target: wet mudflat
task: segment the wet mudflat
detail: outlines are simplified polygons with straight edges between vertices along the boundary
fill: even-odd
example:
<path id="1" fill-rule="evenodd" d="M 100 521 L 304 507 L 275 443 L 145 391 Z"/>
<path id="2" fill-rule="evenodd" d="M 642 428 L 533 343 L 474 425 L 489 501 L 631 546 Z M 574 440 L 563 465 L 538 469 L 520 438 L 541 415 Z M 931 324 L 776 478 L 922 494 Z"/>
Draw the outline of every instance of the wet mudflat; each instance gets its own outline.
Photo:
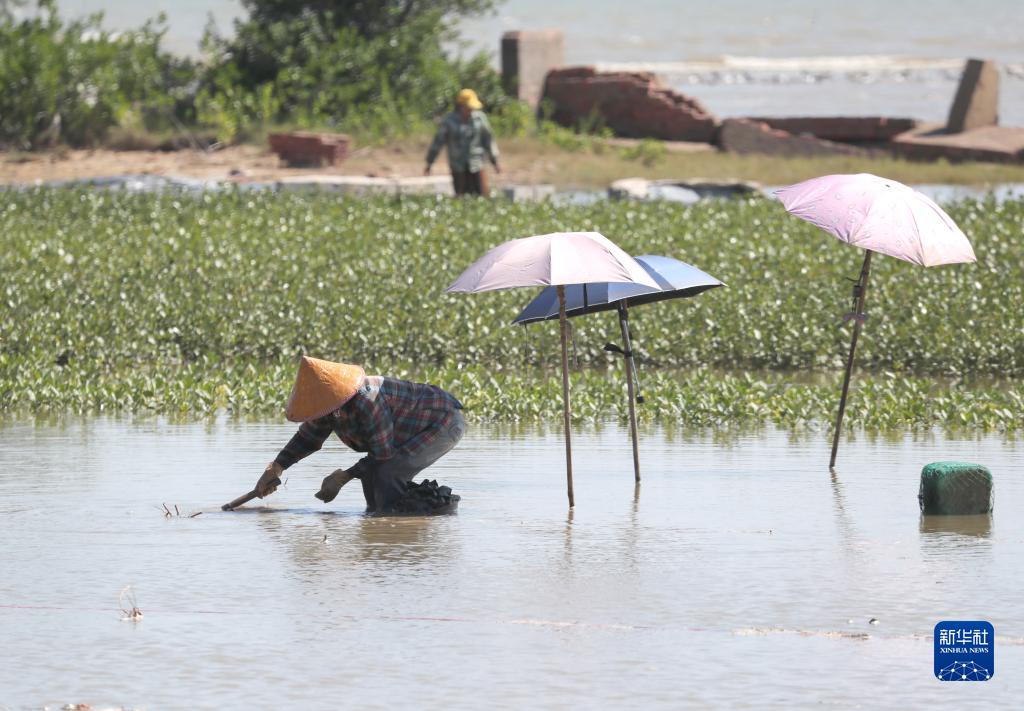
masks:
<path id="1" fill-rule="evenodd" d="M 0 666 L 0 709 L 71 703 L 134 707 L 421 707 L 563 707 L 580 702 L 668 708 L 697 705 L 791 708 L 795 705 L 907 708 L 950 702 L 960 706 L 1014 707 L 1024 691 L 1024 516 L 1024 442 L 995 435 L 966 440 L 937 435 L 857 436 L 844 444 L 836 477 L 827 472 L 828 437 L 764 429 L 741 434 L 649 429 L 643 435 L 644 482 L 634 497 L 630 449 L 620 427 L 585 428 L 576 433 L 576 511 L 566 512 L 562 441 L 556 431 L 472 426 L 461 444 L 429 474 L 462 496 L 458 516 L 431 518 L 366 518 L 358 486 L 351 484 L 327 507 L 312 497 L 324 475 L 355 460 L 337 441 L 289 471 L 287 485 L 260 507 L 224 514 L 218 506 L 249 489 L 266 463 L 294 430 L 288 424 L 97 419 L 0 423 L 0 623 L 6 662 Z M 943 458 L 987 463 L 995 476 L 996 510 L 991 518 L 921 520 L 916 507 L 920 466 Z M 995 677 L 987 683 L 940 683 L 932 677 L 931 630 L 944 618 L 992 621 L 997 634 Z M 131 584 L 143 619 L 120 622 L 119 592 Z M 160 504 L 177 505 L 183 516 L 166 517 Z"/>

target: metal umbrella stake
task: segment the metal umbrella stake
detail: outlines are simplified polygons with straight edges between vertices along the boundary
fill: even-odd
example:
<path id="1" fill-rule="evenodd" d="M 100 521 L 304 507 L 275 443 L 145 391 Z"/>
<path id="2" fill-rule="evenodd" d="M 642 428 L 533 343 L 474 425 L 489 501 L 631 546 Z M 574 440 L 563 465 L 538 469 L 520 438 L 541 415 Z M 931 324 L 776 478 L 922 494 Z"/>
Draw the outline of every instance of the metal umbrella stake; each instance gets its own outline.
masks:
<path id="1" fill-rule="evenodd" d="M 722 282 L 690 264 L 669 257 L 645 255 L 635 259 L 658 285 L 655 289 L 634 284 L 610 283 L 592 283 L 566 287 L 567 316 L 571 317 L 608 310 L 617 311 L 624 345 L 607 344 L 604 349 L 624 356 L 634 465 L 635 481 L 640 482 L 638 434 L 635 405 L 643 402 L 634 357 L 628 311 L 629 307 L 670 299 L 693 297 L 710 289 L 723 286 Z M 555 289 L 550 288 L 545 290 L 524 308 L 514 322 L 523 325 L 561 317 Z"/>
<path id="2" fill-rule="evenodd" d="M 923 194 L 899 182 L 864 173 L 852 175 L 832 175 L 816 178 L 778 190 L 776 194 L 788 212 L 830 233 L 842 241 L 864 249 L 865 255 L 860 276 L 854 288 L 854 312 L 845 316 L 843 321 L 854 319 L 854 325 L 836 420 L 829 466 L 835 465 L 858 338 L 865 318 L 864 310 L 872 253 L 885 254 L 924 267 L 977 261 L 973 249 L 968 239 L 951 218 L 933 201 Z"/>
<path id="3" fill-rule="evenodd" d="M 448 288 L 448 292 L 474 293 L 520 287 L 553 286 L 559 313 L 563 396 L 563 416 L 565 433 L 567 492 L 570 507 L 574 506 L 571 441 L 571 406 L 569 385 L 566 292 L 571 286 L 594 282 L 628 283 L 648 289 L 657 288 L 657 284 L 635 260 L 604 236 L 595 232 L 564 232 L 529 237 L 506 242 L 492 249 L 466 269 Z"/>

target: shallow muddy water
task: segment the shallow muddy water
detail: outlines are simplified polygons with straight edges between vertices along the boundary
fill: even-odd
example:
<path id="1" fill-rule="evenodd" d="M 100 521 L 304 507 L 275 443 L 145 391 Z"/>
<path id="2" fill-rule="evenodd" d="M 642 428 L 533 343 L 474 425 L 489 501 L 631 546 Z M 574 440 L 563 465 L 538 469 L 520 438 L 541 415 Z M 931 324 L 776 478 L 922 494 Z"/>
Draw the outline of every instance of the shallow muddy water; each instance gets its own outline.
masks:
<path id="1" fill-rule="evenodd" d="M 1024 691 L 1024 483 L 1024 442 L 988 436 L 972 440 L 929 436 L 856 437 L 844 443 L 836 477 L 827 472 L 828 443 L 823 432 L 796 435 L 769 429 L 744 434 L 647 430 L 643 435 L 644 482 L 635 497 L 628 441 L 619 426 L 582 428 L 575 436 L 576 510 L 568 514 L 564 489 L 563 446 L 557 431 L 472 426 L 463 443 L 430 472 L 463 496 L 459 515 L 433 519 L 364 518 L 358 486 L 349 485 L 329 507 L 312 498 L 324 474 L 355 459 L 336 441 L 289 471 L 287 485 L 258 508 L 223 514 L 218 506 L 247 490 L 293 430 L 288 424 L 225 422 L 174 424 L 159 420 L 72 420 L 59 423 L 0 422 L 0 627 L 5 661 L 0 666 L 0 708 L 36 708 L 73 703 L 140 708 L 381 708 L 647 706 L 919 708 L 948 702 L 959 707 L 1015 707 Z M 921 520 L 916 499 L 920 467 L 943 458 L 987 463 L 994 472 L 996 507 L 993 517 Z M 995 676 L 985 683 L 939 683 L 932 675 L 932 628 L 944 619 L 984 619 L 996 626 Z M 120 621 L 119 592 L 132 585 L 142 621 Z M 163 503 L 186 514 L 202 510 L 197 518 L 165 518 Z"/>

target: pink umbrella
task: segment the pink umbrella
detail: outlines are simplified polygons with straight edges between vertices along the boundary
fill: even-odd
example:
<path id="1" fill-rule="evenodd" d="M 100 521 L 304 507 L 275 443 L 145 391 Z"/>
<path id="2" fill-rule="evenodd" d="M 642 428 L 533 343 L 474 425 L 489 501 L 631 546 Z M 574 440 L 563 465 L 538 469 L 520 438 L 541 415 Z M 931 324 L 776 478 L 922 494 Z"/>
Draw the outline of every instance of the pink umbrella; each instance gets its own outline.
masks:
<path id="1" fill-rule="evenodd" d="M 860 328 L 866 317 L 863 313 L 872 252 L 880 252 L 924 267 L 976 261 L 973 249 L 966 236 L 946 213 L 928 197 L 899 182 L 864 173 L 852 175 L 830 175 L 809 180 L 776 191 L 786 210 L 796 216 L 829 232 L 845 243 L 864 248 L 865 256 L 860 276 L 853 290 L 854 312 L 845 316 L 844 320 L 854 319 L 854 327 L 836 423 L 829 467 L 835 466 L 841 428 Z"/>
<path id="2" fill-rule="evenodd" d="M 570 422 L 571 409 L 568 374 L 567 325 L 564 286 L 592 282 L 638 283 L 656 290 L 658 285 L 640 264 L 604 236 L 596 232 L 567 232 L 548 234 L 512 240 L 493 248 L 469 267 L 448 287 L 447 291 L 469 293 L 532 286 L 556 286 L 559 302 L 563 391 L 563 407 L 566 450 L 567 488 L 570 507 L 574 506 Z"/>

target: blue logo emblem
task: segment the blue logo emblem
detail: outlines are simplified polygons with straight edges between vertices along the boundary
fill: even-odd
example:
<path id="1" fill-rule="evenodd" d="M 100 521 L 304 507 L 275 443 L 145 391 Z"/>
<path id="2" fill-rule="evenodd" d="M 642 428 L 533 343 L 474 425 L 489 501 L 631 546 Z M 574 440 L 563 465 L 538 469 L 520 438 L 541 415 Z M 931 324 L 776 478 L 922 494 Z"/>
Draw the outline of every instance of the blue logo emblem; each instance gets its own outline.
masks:
<path id="1" fill-rule="evenodd" d="M 988 681 L 994 674 L 994 628 L 988 621 L 942 621 L 934 627 L 934 673 L 940 681 Z"/>

